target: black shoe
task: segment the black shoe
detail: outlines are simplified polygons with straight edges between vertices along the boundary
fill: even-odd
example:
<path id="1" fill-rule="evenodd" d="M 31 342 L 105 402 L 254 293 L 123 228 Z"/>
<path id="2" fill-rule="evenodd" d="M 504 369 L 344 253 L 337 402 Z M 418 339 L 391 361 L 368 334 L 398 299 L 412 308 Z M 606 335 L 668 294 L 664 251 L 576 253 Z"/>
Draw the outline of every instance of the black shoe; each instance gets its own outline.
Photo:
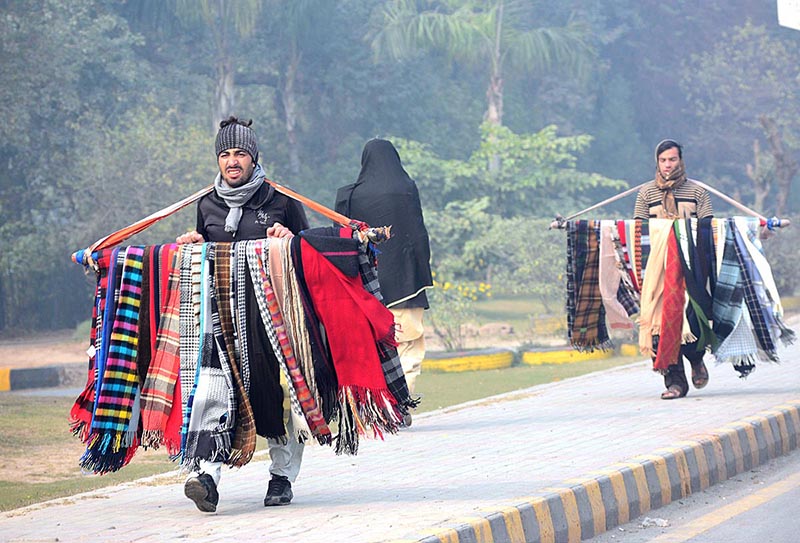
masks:
<path id="1" fill-rule="evenodd" d="M 291 482 L 284 476 L 273 475 L 269 483 L 267 493 L 264 499 L 264 506 L 270 506 L 287 505 L 291 502 L 293 495 L 291 488 Z"/>
<path id="2" fill-rule="evenodd" d="M 198 509 L 203 512 L 215 512 L 218 503 L 219 497 L 215 483 L 212 477 L 206 473 L 202 473 L 197 477 L 193 477 L 187 480 L 184 486 L 184 492 L 187 497 L 193 501 Z"/>
<path id="3" fill-rule="evenodd" d="M 406 413 L 403 417 L 403 426 L 406 427 L 410 427 L 412 424 L 412 416 L 409 411 L 409 413 Z"/>

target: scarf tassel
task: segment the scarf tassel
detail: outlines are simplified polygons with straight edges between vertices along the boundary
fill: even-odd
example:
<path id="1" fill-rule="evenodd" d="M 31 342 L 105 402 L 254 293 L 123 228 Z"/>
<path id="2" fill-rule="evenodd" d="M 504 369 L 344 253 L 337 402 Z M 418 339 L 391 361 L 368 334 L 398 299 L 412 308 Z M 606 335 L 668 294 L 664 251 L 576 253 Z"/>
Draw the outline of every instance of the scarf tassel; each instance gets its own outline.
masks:
<path id="1" fill-rule="evenodd" d="M 335 450 L 337 455 L 344 453 L 353 455 L 357 453 L 359 436 L 366 436 L 370 430 L 373 438 L 384 439 L 384 433 L 397 433 L 401 424 L 404 409 L 398 405 L 389 391 L 385 389 L 372 390 L 361 387 L 350 386 L 341 388 L 339 395 L 340 411 L 342 415 L 339 424 L 339 433 L 335 439 L 336 445 Z"/>

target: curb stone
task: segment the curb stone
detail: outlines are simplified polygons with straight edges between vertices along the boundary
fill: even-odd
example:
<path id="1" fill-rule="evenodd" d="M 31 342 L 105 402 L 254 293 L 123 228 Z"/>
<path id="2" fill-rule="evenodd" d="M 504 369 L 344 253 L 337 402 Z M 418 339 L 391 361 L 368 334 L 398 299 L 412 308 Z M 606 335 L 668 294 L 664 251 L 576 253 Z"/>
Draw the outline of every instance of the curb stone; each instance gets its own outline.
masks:
<path id="1" fill-rule="evenodd" d="M 495 542 L 566 543 L 590 538 L 679 499 L 701 491 L 797 449 L 800 442 L 800 399 L 726 425 L 717 430 L 629 460 L 591 473 L 585 478 L 567 480 L 557 487 L 548 488 L 534 496 L 522 498 L 519 504 L 487 512 L 482 516 L 463 519 L 414 540 L 418 543 L 475 543 L 481 541 Z"/>

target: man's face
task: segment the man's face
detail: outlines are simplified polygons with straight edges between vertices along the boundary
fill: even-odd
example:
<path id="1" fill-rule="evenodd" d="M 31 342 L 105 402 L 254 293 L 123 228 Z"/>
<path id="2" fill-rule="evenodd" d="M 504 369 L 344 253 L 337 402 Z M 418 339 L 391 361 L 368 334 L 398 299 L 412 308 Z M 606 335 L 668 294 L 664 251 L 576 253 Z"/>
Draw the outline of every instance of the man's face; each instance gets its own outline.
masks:
<path id="1" fill-rule="evenodd" d="M 218 164 L 221 175 L 226 184 L 232 187 L 237 187 L 242 185 L 249 180 L 254 170 L 255 165 L 251 156 L 247 151 L 237 148 L 231 148 L 220 153 L 218 157 Z"/>
<path id="2" fill-rule="evenodd" d="M 668 178 L 671 172 L 677 168 L 680 161 L 680 156 L 677 148 L 673 147 L 666 150 L 659 154 L 657 158 L 658 167 L 659 171 L 664 178 Z"/>

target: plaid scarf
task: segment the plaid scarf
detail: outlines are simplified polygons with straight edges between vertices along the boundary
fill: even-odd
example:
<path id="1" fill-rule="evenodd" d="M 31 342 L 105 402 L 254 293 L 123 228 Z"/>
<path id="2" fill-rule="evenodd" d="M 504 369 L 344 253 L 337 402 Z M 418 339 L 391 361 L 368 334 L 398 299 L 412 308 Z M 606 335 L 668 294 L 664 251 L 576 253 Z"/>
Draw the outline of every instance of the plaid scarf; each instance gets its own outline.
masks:
<path id="1" fill-rule="evenodd" d="M 712 304 L 713 331 L 718 341 L 724 344 L 726 339 L 738 325 L 740 319 L 744 294 L 740 280 L 740 269 L 735 247 L 734 228 L 732 224 L 722 220 L 717 221 L 718 236 L 724 239 L 724 246 L 716 282 Z"/>
<path id="2" fill-rule="evenodd" d="M 674 191 L 686 183 L 687 179 L 682 159 L 676 168 L 670 172 L 669 176 L 665 178 L 661 173 L 659 167 L 656 168 L 655 179 L 655 184 L 662 192 L 662 204 L 666 219 L 676 219 L 680 218 L 678 207 L 674 194 Z"/>
<path id="3" fill-rule="evenodd" d="M 678 243 L 674 229 L 670 228 L 668 237 L 661 309 L 661 321 L 658 347 L 654 364 L 654 370 L 664 373 L 669 366 L 679 362 L 686 293 L 680 259 Z"/>
<path id="4" fill-rule="evenodd" d="M 159 326 L 156 337 L 155 355 L 148 371 L 142 391 L 142 419 L 143 423 L 142 446 L 156 449 L 163 443 L 167 448 L 168 453 L 173 456 L 180 452 L 180 421 L 176 426 L 168 422 L 173 411 L 179 412 L 180 400 L 179 401 L 180 388 L 178 384 L 180 368 L 180 355 L 179 351 L 180 339 L 180 265 L 182 248 L 173 244 L 163 246 L 160 257 L 162 262 L 161 271 L 168 276 L 168 283 L 159 312 Z"/>
<path id="5" fill-rule="evenodd" d="M 231 304 L 231 262 L 234 252 L 230 243 L 216 243 L 216 257 L 214 270 L 215 296 L 220 327 L 214 329 L 215 345 L 221 359 L 221 363 L 229 367 L 234 389 L 237 409 L 236 422 L 232 443 L 232 450 L 228 461 L 235 467 L 243 466 L 251 460 L 256 448 L 256 429 L 253 411 L 238 368 L 238 354 L 236 348 L 236 335 L 233 323 L 233 314 Z"/>
<path id="6" fill-rule="evenodd" d="M 118 303 L 111 333 L 107 360 L 99 384 L 99 390 L 86 451 L 80 461 L 81 468 L 98 473 L 104 473 L 118 470 L 129 462 L 137 445 L 135 432 L 128 432 L 134 410 L 134 401 L 137 395 L 138 381 L 135 364 L 138 340 L 138 320 L 141 296 L 143 247 L 132 246 L 127 248 L 119 291 Z"/>
<path id="7" fill-rule="evenodd" d="M 778 356 L 769 328 L 767 321 L 763 313 L 754 284 L 754 280 L 760 281 L 760 277 L 754 276 L 754 269 L 750 269 L 747 252 L 741 234 L 734 221 L 730 221 L 729 225 L 734 234 L 736 256 L 740 267 L 742 286 L 744 293 L 744 298 L 759 346 L 770 361 L 778 361 Z"/>
<path id="8" fill-rule="evenodd" d="M 571 345 L 578 350 L 592 352 L 597 348 L 604 349 L 609 347 L 610 341 L 604 326 L 604 313 L 599 282 L 599 242 L 594 223 L 582 221 L 578 228 L 578 241 L 576 245 L 580 251 L 580 240 L 586 238 L 586 249 L 585 264 L 578 284 L 574 328 Z M 587 228 L 585 238 L 581 235 L 585 224 Z"/>

